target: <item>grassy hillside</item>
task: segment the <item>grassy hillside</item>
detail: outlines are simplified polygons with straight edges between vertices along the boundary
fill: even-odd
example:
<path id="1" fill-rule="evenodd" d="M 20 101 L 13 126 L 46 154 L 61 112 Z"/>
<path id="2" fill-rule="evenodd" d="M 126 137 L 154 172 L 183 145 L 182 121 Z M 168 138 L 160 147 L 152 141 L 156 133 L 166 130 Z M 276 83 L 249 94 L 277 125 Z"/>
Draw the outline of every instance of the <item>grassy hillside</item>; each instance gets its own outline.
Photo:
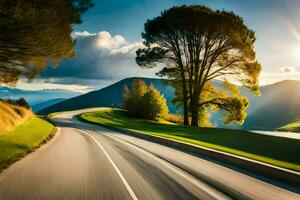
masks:
<path id="1" fill-rule="evenodd" d="M 300 121 L 296 121 L 292 122 L 286 125 L 279 128 L 277 129 L 280 131 L 284 131 L 293 132 L 300 133 Z"/>
<path id="2" fill-rule="evenodd" d="M 10 104 L 4 101 L 0 100 L 0 134 L 9 131 L 13 130 L 15 127 L 21 124 L 27 120 L 33 115 L 31 111 L 23 107 L 18 106 Z"/>
<path id="3" fill-rule="evenodd" d="M 106 111 L 85 113 L 79 116 L 81 118 L 92 122 L 120 128 L 142 132 L 148 134 L 156 135 L 174 139 L 181 141 L 230 153 L 249 158 L 292 170 L 300 171 L 300 159 L 299 155 L 300 147 L 300 141 L 298 140 L 276 137 L 251 133 L 246 131 L 226 129 L 189 127 L 178 125 L 161 123 L 142 120 L 128 117 L 124 111 L 114 110 L 115 111 L 107 110 Z"/>
<path id="4" fill-rule="evenodd" d="M 39 146 L 45 141 L 50 138 L 53 132 L 53 125 L 52 125 L 46 121 L 39 118 L 35 116 L 33 116 L 21 125 L 17 127 L 12 131 L 4 133 L 0 135 L 0 171 L 8 165 L 23 156 L 27 153 L 32 151 Z"/>

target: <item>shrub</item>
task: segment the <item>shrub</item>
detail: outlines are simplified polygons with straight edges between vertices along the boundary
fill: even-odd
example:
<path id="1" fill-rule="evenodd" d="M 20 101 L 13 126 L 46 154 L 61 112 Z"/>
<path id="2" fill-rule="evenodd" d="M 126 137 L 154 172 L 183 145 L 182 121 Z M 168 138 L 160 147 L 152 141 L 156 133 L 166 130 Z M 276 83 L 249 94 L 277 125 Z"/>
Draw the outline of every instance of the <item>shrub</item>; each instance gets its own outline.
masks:
<path id="1" fill-rule="evenodd" d="M 183 117 L 184 116 L 177 114 L 168 114 L 168 116 L 166 118 L 167 121 L 178 124 L 183 124 L 183 120 L 184 122 Z"/>
<path id="2" fill-rule="evenodd" d="M 135 79 L 132 84 L 132 88 L 130 90 L 127 85 L 124 88 L 124 101 L 123 106 L 132 116 L 146 119 L 155 120 L 166 117 L 168 113 L 168 109 L 167 105 L 166 100 L 160 93 L 153 85 L 147 86 L 144 81 L 137 79 Z"/>
<path id="3" fill-rule="evenodd" d="M 21 98 L 16 101 L 16 105 L 29 109 L 30 109 L 30 107 L 26 100 L 22 97 L 23 98 Z"/>

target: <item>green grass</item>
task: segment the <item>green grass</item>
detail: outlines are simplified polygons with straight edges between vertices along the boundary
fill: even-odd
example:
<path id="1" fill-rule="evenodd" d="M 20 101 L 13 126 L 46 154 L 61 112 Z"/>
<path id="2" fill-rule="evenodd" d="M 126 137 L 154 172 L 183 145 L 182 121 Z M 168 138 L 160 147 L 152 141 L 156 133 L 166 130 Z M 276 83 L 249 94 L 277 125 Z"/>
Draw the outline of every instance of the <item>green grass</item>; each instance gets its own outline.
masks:
<path id="1" fill-rule="evenodd" d="M 35 116 L 33 116 L 28 120 L 24 123 L 17 127 L 13 131 L 0 135 L 0 170 L 6 167 L 11 163 L 19 159 L 19 158 L 32 151 L 43 143 L 52 136 L 54 128 L 50 123 Z"/>
<path id="2" fill-rule="evenodd" d="M 296 122 L 292 122 L 288 124 L 277 129 L 277 130 L 281 131 L 296 132 L 300 132 L 300 121 L 294 121 Z"/>
<path id="3" fill-rule="evenodd" d="M 251 133 L 246 131 L 238 130 L 211 128 L 190 127 L 186 126 L 173 124 L 168 124 L 132 118 L 127 116 L 126 111 L 116 110 L 104 110 L 106 111 L 92 112 L 82 114 L 78 117 L 93 123 L 97 123 L 120 128 L 144 133 L 173 139 L 201 146 L 245 157 L 267 163 L 277 166 L 297 171 L 300 171 L 300 158 L 299 154 L 300 150 L 300 141 L 298 140 L 262 135 Z"/>

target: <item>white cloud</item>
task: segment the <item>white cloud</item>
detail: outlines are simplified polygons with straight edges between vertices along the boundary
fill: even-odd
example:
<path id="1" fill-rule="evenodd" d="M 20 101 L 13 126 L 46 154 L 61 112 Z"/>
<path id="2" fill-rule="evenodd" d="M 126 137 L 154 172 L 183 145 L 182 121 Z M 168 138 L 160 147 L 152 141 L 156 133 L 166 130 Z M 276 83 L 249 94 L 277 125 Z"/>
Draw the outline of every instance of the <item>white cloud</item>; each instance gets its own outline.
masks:
<path id="1" fill-rule="evenodd" d="M 36 91 L 34 90 L 49 89 L 63 89 L 76 92 L 85 93 L 90 91 L 94 88 L 91 87 L 77 84 L 64 84 L 52 83 L 48 83 L 43 80 L 38 80 L 38 79 L 31 82 L 21 80 L 18 82 L 17 87 L 18 89 Z"/>
<path id="2" fill-rule="evenodd" d="M 144 46 L 142 42 L 134 42 L 136 43 L 126 45 L 122 47 L 113 49 L 112 51 L 111 49 L 111 54 L 128 54 L 132 55 L 133 54 L 135 55 L 136 50 L 140 48 L 143 48 Z"/>
<path id="3" fill-rule="evenodd" d="M 97 46 L 104 49 L 114 49 L 120 46 L 121 45 L 125 44 L 125 39 L 124 37 L 120 35 L 116 35 L 112 37 L 110 33 L 105 31 L 104 31 L 97 33 L 96 42 Z"/>
<path id="4" fill-rule="evenodd" d="M 74 37 L 79 37 L 77 36 L 81 37 L 85 37 L 92 36 L 96 35 L 96 33 L 89 33 L 88 31 L 85 31 L 81 32 L 75 32 Z"/>
<path id="5" fill-rule="evenodd" d="M 143 47 L 143 42 L 127 42 L 123 36 L 119 35 L 112 36 L 111 34 L 105 31 L 103 31 L 96 34 L 86 33 L 78 35 L 86 35 L 83 37 L 77 37 L 76 50 L 77 54 L 75 58 L 64 62 L 56 69 L 49 69 L 41 74 L 40 78 L 46 80 L 51 83 L 66 84 L 76 84 L 89 85 L 96 88 L 99 88 L 99 81 L 114 81 L 129 77 L 156 77 L 155 73 L 159 71 L 160 67 L 148 69 L 141 68 L 135 63 L 136 50 Z"/>

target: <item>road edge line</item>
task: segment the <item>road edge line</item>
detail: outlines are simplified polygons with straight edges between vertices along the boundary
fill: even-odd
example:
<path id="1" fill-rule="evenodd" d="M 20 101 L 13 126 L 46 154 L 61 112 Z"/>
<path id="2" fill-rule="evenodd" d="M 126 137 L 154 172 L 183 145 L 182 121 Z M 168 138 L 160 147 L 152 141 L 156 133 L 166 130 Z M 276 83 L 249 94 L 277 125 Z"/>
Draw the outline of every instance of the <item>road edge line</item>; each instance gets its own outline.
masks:
<path id="1" fill-rule="evenodd" d="M 81 132 L 85 134 L 91 138 L 98 146 L 104 153 L 107 158 L 114 168 L 121 179 L 123 183 L 128 191 L 133 200 L 138 200 L 137 196 L 136 195 L 128 183 L 125 178 L 122 174 L 121 172 L 112 159 L 101 144 L 90 134 L 87 132 L 80 129 L 77 129 Z"/>

